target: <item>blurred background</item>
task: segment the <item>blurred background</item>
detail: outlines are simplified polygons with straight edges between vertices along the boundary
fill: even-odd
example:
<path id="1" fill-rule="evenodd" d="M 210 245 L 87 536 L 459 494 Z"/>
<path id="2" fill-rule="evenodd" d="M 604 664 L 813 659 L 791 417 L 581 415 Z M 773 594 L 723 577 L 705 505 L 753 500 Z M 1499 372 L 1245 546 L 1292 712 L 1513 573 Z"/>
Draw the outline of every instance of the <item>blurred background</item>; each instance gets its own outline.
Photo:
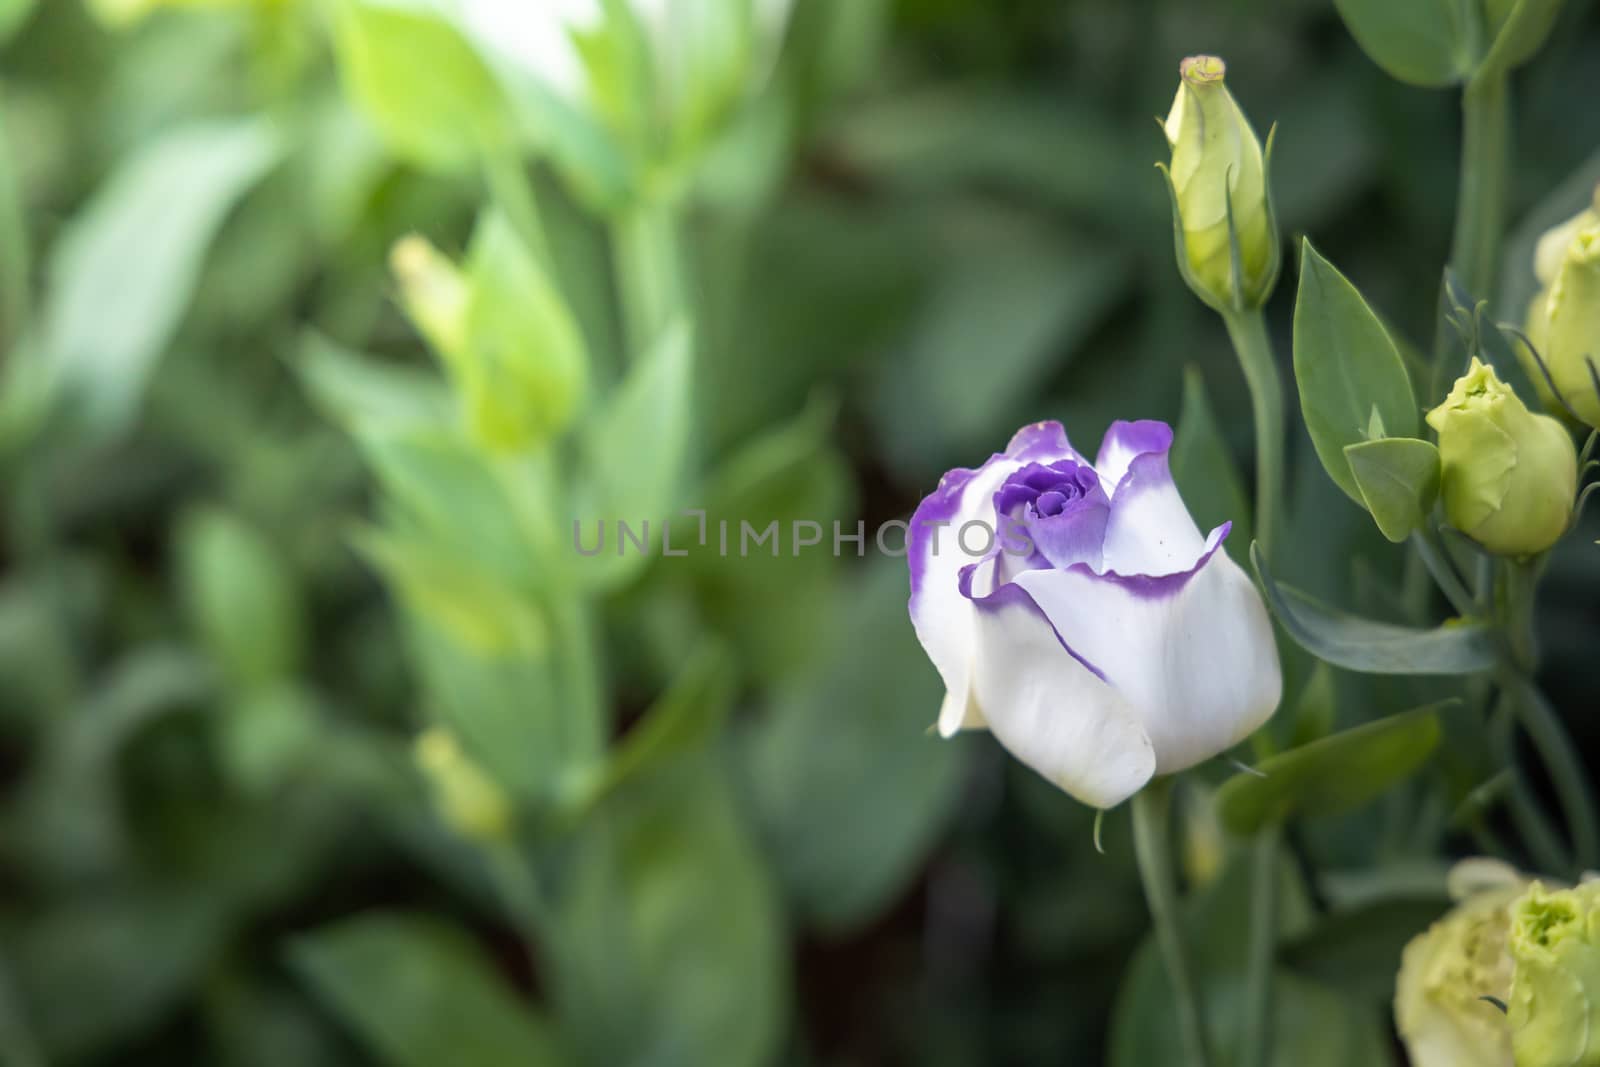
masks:
<path id="1" fill-rule="evenodd" d="M 582 37 L 591 84 L 564 104 L 482 0 L 450 18 L 427 6 L 277 0 L 0 0 L 0 342 L 0 1064 L 954 1064 L 1162 1062 L 1171 1022 L 1121 812 L 1092 840 L 1094 817 L 977 734 L 945 743 L 929 733 L 942 691 L 907 622 L 904 562 L 878 553 L 584 560 L 571 550 L 571 518 L 663 516 L 682 506 L 751 522 L 903 520 L 949 467 L 978 464 L 1024 422 L 1053 417 L 1087 450 L 1114 418 L 1164 418 L 1219 445 L 1178 475 L 1197 514 L 1227 514 L 1243 496 L 1218 470 L 1248 470 L 1249 403 L 1224 330 L 1176 277 L 1160 130 L 1183 55 L 1215 51 L 1258 131 L 1277 123 L 1274 183 L 1283 233 L 1311 235 L 1405 337 L 1426 342 L 1453 216 L 1460 131 L 1456 95 L 1399 86 L 1361 55 L 1328 0 L 798 0 L 784 19 L 710 0 L 672 26 Z M 1388 1013 L 1400 945 L 1445 907 L 1440 872 L 1471 840 L 1446 818 L 1482 766 L 1470 740 L 1457 740 L 1404 796 L 1301 831 L 1291 850 L 1277 1063 L 1401 1064 Z M 1548 47 L 1517 75 L 1508 263 L 1600 176 L 1594 5 L 1571 2 Z M 1324 475 L 1296 426 L 1288 580 L 1344 605 L 1390 615 L 1398 558 Z M 1555 557 L 1544 603 L 1545 685 L 1590 757 L 1600 561 L 1592 523 Z M 1197 783 L 1183 792 L 1183 852 L 1207 987 L 1225 1004 L 1238 993 L 1246 922 L 1233 854 Z M 1346 725 L 1415 703 L 1414 684 L 1334 679 L 1311 695 Z M 1495 310 L 1518 319 L 1529 292 L 1525 268 L 1509 271 Z M 1287 361 L 1290 277 L 1269 319 Z M 636 37 L 654 72 L 630 82 Z"/>

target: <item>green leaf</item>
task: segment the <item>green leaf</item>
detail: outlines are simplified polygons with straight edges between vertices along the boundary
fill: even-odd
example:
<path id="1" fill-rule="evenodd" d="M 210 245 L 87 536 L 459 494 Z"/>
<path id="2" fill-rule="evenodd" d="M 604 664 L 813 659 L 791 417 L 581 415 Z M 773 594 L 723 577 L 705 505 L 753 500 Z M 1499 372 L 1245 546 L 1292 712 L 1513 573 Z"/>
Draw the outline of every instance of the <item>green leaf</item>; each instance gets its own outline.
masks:
<path id="1" fill-rule="evenodd" d="M 420 915 L 369 913 L 318 930 L 293 940 L 289 953 L 291 963 L 331 1012 L 387 1067 L 433 1067 L 447 1063 L 457 1067 L 555 1067 L 569 1062 L 549 1023 L 512 992 L 487 957 L 461 930 L 438 919 Z"/>
<path id="2" fill-rule="evenodd" d="M 902 893 L 956 810 L 967 750 L 930 734 L 943 688 L 905 619 L 906 576 L 902 560 L 879 558 L 860 571 L 825 629 L 833 645 L 821 663 L 779 690 L 768 714 L 753 725 L 746 738 L 750 787 L 763 835 L 792 905 L 810 923 L 828 930 L 847 930 L 871 919 Z"/>
<path id="3" fill-rule="evenodd" d="M 1296 702 L 1292 719 L 1291 746 L 1300 746 L 1325 737 L 1331 732 L 1337 715 L 1338 703 L 1333 670 L 1327 663 L 1318 661 Z"/>
<path id="4" fill-rule="evenodd" d="M 398 155 L 427 169 L 458 170 L 469 168 L 487 152 L 500 152 L 513 136 L 506 101 L 490 69 L 453 23 L 426 4 L 396 0 L 341 0 L 338 8 L 335 39 L 344 80 L 351 94 Z"/>
<path id="5" fill-rule="evenodd" d="M 1228 543 L 1229 554 L 1242 564 L 1247 556 L 1247 547 L 1252 540 L 1249 498 L 1236 464 L 1211 408 L 1200 369 L 1191 365 L 1185 370 L 1182 406 L 1170 459 L 1172 476 L 1192 516 L 1202 530 L 1211 530 L 1230 520 L 1233 524 Z"/>
<path id="6" fill-rule="evenodd" d="M 1429 442 L 1412 438 L 1388 437 L 1346 446 L 1344 453 L 1352 475 L 1367 507 L 1384 536 L 1393 543 L 1403 542 L 1415 531 L 1425 526 L 1438 496 L 1441 477 L 1441 465 L 1438 447 Z"/>
<path id="7" fill-rule="evenodd" d="M 601 776 L 585 788 L 581 803 L 593 803 L 626 781 L 699 748 L 714 736 L 734 701 L 736 677 L 735 663 L 720 645 L 708 642 L 689 660 L 666 693 L 662 695 L 610 753 Z"/>
<path id="8" fill-rule="evenodd" d="M 0 0 L 0 43 L 4 43 L 22 28 L 37 6 L 37 0 Z"/>
<path id="9" fill-rule="evenodd" d="M 735 647 L 742 668 L 763 681 L 809 668 L 825 640 L 838 588 L 834 578 L 841 564 L 833 551 L 830 516 L 846 537 L 856 533 L 847 517 L 854 514 L 851 472 L 835 441 L 836 404 L 820 398 L 799 415 L 745 443 L 716 470 L 701 489 L 708 522 L 707 549 L 692 549 L 684 563 L 694 577 L 698 598 L 708 621 Z M 795 522 L 816 521 L 823 527 L 818 546 L 794 552 Z M 774 522 L 783 548 L 776 554 L 744 539 L 746 522 L 757 537 Z M 860 554 L 873 552 L 872 531 L 865 529 Z M 839 555 L 857 552 L 856 545 L 840 542 Z M 722 550 L 722 528 L 727 525 L 727 551 Z M 674 530 L 693 525 L 682 519 Z"/>
<path id="10" fill-rule="evenodd" d="M 1468 73 L 1463 43 L 1466 27 L 1459 25 L 1459 13 L 1463 5 L 1447 0 L 1334 0 L 1347 27 L 1369 57 L 1395 79 L 1422 87 L 1438 88 L 1458 83 Z"/>
<path id="11" fill-rule="evenodd" d="M 125 1059 L 127 1048 L 173 1016 L 203 978 L 210 962 L 224 950 L 230 929 L 219 898 L 195 884 L 144 888 L 110 883 L 110 892 L 57 899 L 30 915 L 27 923 L 6 930 L 6 962 L 28 1013 L 27 1020 L 50 1062 Z"/>
<path id="12" fill-rule="evenodd" d="M 207 249 L 230 209 L 279 159 L 280 143 L 264 119 L 194 122 L 164 134 L 123 162 L 61 237 L 49 266 L 49 289 L 40 348 L 70 414 L 91 434 L 111 436 L 125 428 L 135 413 L 156 362 L 172 338 L 197 283 Z"/>
<path id="13" fill-rule="evenodd" d="M 566 1020 L 586 1062 L 661 1067 L 760 1067 L 775 1061 L 783 1033 L 789 969 L 778 902 L 764 865 L 747 835 L 739 804 L 714 753 L 701 753 L 626 783 L 584 823 L 574 870 L 556 911 L 558 965 L 551 975 Z"/>
<path id="14" fill-rule="evenodd" d="M 1410 381 L 1399 351 L 1383 325 L 1352 284 L 1306 241 L 1303 250 L 1293 332 L 1294 366 L 1303 415 L 1319 458 L 1330 476 L 1355 502 L 1365 504 L 1343 449 L 1364 441 L 1376 414 L 1388 434 L 1405 438 L 1417 435 L 1419 419 Z"/>
<path id="15" fill-rule="evenodd" d="M 1436 629 L 1424 630 L 1367 619 L 1337 610 L 1296 589 L 1276 582 L 1266 570 L 1257 550 L 1252 545 L 1252 561 L 1273 614 L 1298 645 L 1329 664 L 1358 672 L 1380 674 L 1464 674 L 1491 669 L 1497 664 L 1498 650 L 1494 629 L 1479 623 L 1447 624 Z"/>
<path id="16" fill-rule="evenodd" d="M 620 519 L 636 530 L 646 521 L 656 530 L 680 501 L 686 474 L 690 429 L 693 358 L 691 330 L 681 321 L 669 326 L 637 363 L 603 407 L 585 422 L 583 442 L 588 463 L 587 477 L 580 487 L 580 517 L 613 525 Z M 634 553 L 635 565 L 592 568 L 612 581 L 635 570 L 641 555 Z M 604 555 L 594 562 L 606 563 Z"/>
<path id="17" fill-rule="evenodd" d="M 231 685 L 241 691 L 261 688 L 294 672 L 301 657 L 305 620 L 296 579 L 270 541 L 241 518 L 215 507 L 192 512 L 180 525 L 177 537 L 179 581 L 192 624 Z"/>
<path id="18" fill-rule="evenodd" d="M 1550 34 L 1561 12 L 1564 0 L 1515 0 L 1514 5 L 1501 26 L 1488 53 L 1479 65 L 1473 76 L 1475 82 L 1500 77 L 1530 59 L 1543 45 Z"/>
<path id="19" fill-rule="evenodd" d="M 1265 759 L 1256 766 L 1260 774 L 1239 773 L 1220 787 L 1216 799 L 1219 816 L 1232 833 L 1247 835 L 1297 816 L 1335 815 L 1358 808 L 1412 774 L 1430 756 L 1440 737 L 1436 705 L 1386 718 L 1327 737 Z"/>
<path id="20" fill-rule="evenodd" d="M 429 427 L 441 428 L 453 425 L 456 419 L 452 398 L 438 375 L 412 366 L 386 362 L 346 349 L 320 334 L 309 330 L 302 341 L 295 366 L 311 398 L 328 418 L 355 435 Z"/>
<path id="21" fill-rule="evenodd" d="M 1020 423 L 1051 373 L 1057 373 L 1125 292 L 1130 275 L 1118 253 L 1088 239 L 1063 240 L 1011 220 L 979 216 L 970 221 L 974 236 L 956 246 L 960 251 L 940 260 L 940 272 L 905 345 L 877 376 L 871 403 L 893 463 L 913 477 L 945 457 L 987 453 L 996 425 Z M 982 374 L 971 373 L 973 351 L 985 352 Z"/>

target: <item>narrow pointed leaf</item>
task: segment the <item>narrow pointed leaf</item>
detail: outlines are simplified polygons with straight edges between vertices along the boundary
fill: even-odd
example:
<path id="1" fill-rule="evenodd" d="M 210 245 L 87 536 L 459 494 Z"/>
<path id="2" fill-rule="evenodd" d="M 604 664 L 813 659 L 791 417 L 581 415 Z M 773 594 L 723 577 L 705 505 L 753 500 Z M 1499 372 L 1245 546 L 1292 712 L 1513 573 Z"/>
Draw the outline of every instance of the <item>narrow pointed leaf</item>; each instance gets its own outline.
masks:
<path id="1" fill-rule="evenodd" d="M 1276 582 L 1264 568 L 1258 549 L 1252 545 L 1252 561 L 1272 612 L 1296 643 L 1329 664 L 1362 673 L 1436 675 L 1464 674 L 1491 669 L 1496 665 L 1497 649 L 1493 629 L 1479 623 L 1448 624 L 1428 631 L 1364 618 L 1335 609 L 1296 589 Z"/>
<path id="2" fill-rule="evenodd" d="M 1411 774 L 1429 757 L 1441 735 L 1436 705 L 1393 716 L 1318 740 L 1261 761 L 1257 768 L 1261 775 L 1239 773 L 1224 783 L 1217 793 L 1217 809 L 1222 822 L 1234 833 L 1249 834 L 1297 815 L 1334 815 L 1360 807 Z"/>

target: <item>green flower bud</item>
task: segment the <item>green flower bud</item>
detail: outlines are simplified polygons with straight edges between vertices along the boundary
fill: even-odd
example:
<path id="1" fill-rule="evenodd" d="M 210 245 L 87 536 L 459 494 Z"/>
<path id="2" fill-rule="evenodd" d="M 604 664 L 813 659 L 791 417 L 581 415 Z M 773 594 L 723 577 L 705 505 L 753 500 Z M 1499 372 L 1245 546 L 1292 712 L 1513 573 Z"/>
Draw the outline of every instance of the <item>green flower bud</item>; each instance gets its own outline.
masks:
<path id="1" fill-rule="evenodd" d="M 1510 923 L 1508 908 L 1528 884 L 1512 869 L 1485 860 L 1463 861 L 1452 874 L 1452 889 L 1461 903 L 1406 946 L 1396 984 L 1395 1017 L 1413 1067 L 1512 1067 L 1512 1034 L 1506 1015 L 1485 996 L 1504 1003 L 1512 993 L 1512 965 L 1507 946 Z M 1477 866 L 1472 878 L 1458 878 L 1470 863 Z"/>
<path id="2" fill-rule="evenodd" d="M 1446 400 L 1426 415 L 1428 423 L 1438 434 L 1443 471 L 1441 493 L 1449 522 L 1493 553 L 1512 557 L 1542 553 L 1563 535 L 1572 518 L 1577 485 L 1577 454 L 1567 430 L 1553 418 L 1532 413 L 1490 367 L 1475 358 L 1468 372 L 1458 379 Z"/>
<path id="3" fill-rule="evenodd" d="M 456 737 L 445 729 L 433 727 L 420 734 L 416 740 L 414 754 L 418 766 L 431 785 L 440 814 L 451 827 L 463 836 L 478 841 L 491 842 L 505 840 L 512 828 L 513 814 L 511 802 L 502 788 L 462 751 Z"/>
<path id="4" fill-rule="evenodd" d="M 1544 234 L 1537 247 L 1534 270 L 1545 288 L 1535 297 L 1528 311 L 1527 332 L 1562 400 L 1587 424 L 1600 428 L 1600 394 L 1590 370 L 1591 359 L 1600 368 L 1600 210 L 1593 206 Z M 1533 364 L 1532 355 L 1524 349 L 1520 354 L 1548 405 L 1557 402 L 1543 373 Z"/>
<path id="5" fill-rule="evenodd" d="M 1260 141 L 1224 83 L 1225 63 L 1215 56 L 1185 58 L 1180 68 L 1181 82 L 1164 127 L 1172 152 L 1168 174 L 1179 241 L 1179 267 L 1186 280 L 1200 298 L 1218 310 L 1261 306 L 1271 292 L 1279 268 L 1278 239 L 1267 187 L 1266 163 Z M 1238 286 L 1234 276 L 1234 238 L 1237 243 Z"/>
<path id="6" fill-rule="evenodd" d="M 1511 905 L 1509 949 L 1515 966 L 1508 1005 L 1516 1067 L 1600 1067 L 1600 907 L 1600 885 L 1593 883 L 1551 893 L 1537 882 Z"/>
<path id="7" fill-rule="evenodd" d="M 418 236 L 407 237 L 396 245 L 390 259 L 407 312 L 445 364 L 463 404 L 469 430 L 477 442 L 490 451 L 514 451 L 540 446 L 562 432 L 576 415 L 587 382 L 587 357 L 581 332 L 553 282 L 503 218 L 492 212 L 479 225 L 465 272 Z"/>

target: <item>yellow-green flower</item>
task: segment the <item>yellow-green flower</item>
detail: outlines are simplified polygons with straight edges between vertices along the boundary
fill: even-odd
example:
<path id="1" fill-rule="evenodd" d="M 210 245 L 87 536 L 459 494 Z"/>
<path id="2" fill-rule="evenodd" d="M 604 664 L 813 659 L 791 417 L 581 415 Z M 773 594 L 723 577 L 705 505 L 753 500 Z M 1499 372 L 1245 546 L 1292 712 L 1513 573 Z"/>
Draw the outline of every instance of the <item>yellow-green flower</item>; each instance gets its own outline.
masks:
<path id="1" fill-rule="evenodd" d="M 543 446 L 566 429 L 578 412 L 587 383 L 587 354 L 582 335 L 557 286 L 504 219 L 492 211 L 480 223 L 464 270 L 417 236 L 405 238 L 394 247 L 391 260 L 406 310 L 445 365 L 463 405 L 468 427 L 477 443 L 492 451 L 517 451 Z"/>
<path id="2" fill-rule="evenodd" d="M 163 8 L 219 8 L 253 6 L 263 8 L 283 7 L 291 0 L 89 0 L 88 6 L 93 14 L 107 25 L 118 27 L 130 25 Z"/>
<path id="3" fill-rule="evenodd" d="M 1541 357 L 1560 397 L 1584 422 L 1600 428 L 1600 392 L 1590 371 L 1590 361 L 1600 368 L 1600 187 L 1596 191 L 1597 203 L 1546 233 L 1537 244 L 1534 270 L 1543 287 L 1529 307 L 1526 332 Z M 1536 383 L 1547 405 L 1557 405 L 1544 374 L 1534 364 L 1531 353 L 1524 348 L 1520 352 L 1527 370 Z"/>
<path id="4" fill-rule="evenodd" d="M 1512 1034 L 1506 1015 L 1488 997 L 1504 1003 L 1512 993 L 1512 964 L 1507 948 L 1510 922 L 1508 907 L 1528 885 L 1516 871 L 1492 860 L 1463 861 L 1452 874 L 1452 892 L 1460 902 L 1448 914 L 1410 942 L 1404 951 L 1396 988 L 1395 1016 L 1413 1067 L 1512 1067 Z"/>
<path id="5" fill-rule="evenodd" d="M 1552 893 L 1536 882 L 1511 905 L 1509 948 L 1515 967 L 1508 1001 L 1516 1067 L 1600 1067 L 1600 906 L 1600 884 L 1590 883 Z"/>
<path id="6" fill-rule="evenodd" d="M 1267 196 L 1266 171 L 1261 143 L 1224 83 L 1225 63 L 1214 55 L 1185 58 L 1180 68 L 1181 82 L 1164 127 L 1171 150 L 1169 174 L 1182 246 L 1180 267 L 1191 285 L 1204 301 L 1219 309 L 1260 306 L 1269 294 L 1277 274 L 1277 236 Z M 1230 206 L 1239 255 L 1239 287 L 1235 292 L 1229 221 Z"/>
<path id="7" fill-rule="evenodd" d="M 1562 536 L 1571 521 L 1577 486 L 1577 454 L 1568 431 L 1555 419 L 1529 411 L 1512 389 L 1498 378 L 1493 369 L 1475 358 L 1468 372 L 1458 379 L 1447 399 L 1427 415 L 1428 424 L 1438 433 L 1443 472 L 1441 495 L 1449 522 L 1493 553 L 1510 556 L 1532 555 L 1546 550 Z"/>

